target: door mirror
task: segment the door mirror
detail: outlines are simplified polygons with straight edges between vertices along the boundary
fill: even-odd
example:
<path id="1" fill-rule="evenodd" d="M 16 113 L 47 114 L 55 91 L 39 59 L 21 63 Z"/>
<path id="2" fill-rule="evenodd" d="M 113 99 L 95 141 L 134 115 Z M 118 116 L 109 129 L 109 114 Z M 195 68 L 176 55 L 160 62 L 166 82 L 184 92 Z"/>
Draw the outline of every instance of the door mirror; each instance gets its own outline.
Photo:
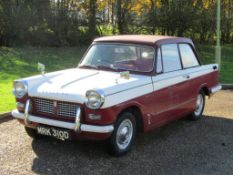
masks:
<path id="1" fill-rule="evenodd" d="M 45 65 L 39 62 L 38 63 L 38 69 L 41 73 L 43 76 L 45 73 Z"/>

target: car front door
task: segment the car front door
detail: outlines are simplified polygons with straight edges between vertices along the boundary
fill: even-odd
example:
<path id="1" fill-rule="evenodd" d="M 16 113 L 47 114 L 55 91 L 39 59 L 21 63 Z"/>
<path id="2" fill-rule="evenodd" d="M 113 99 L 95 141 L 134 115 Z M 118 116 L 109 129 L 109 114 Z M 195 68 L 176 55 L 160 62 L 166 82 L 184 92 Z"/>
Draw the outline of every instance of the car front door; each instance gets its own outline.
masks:
<path id="1" fill-rule="evenodd" d="M 182 69 L 182 65 L 177 44 L 166 44 L 161 46 L 158 50 L 157 57 L 157 65 L 156 63 L 157 70 L 157 74 L 152 77 L 154 88 L 154 95 L 157 100 L 155 106 L 156 112 L 155 116 L 158 121 L 156 122 L 162 122 L 162 123 L 178 118 L 190 108 L 189 97 L 189 81 L 190 76 Z M 159 63 L 161 65 L 159 68 Z M 161 58 L 161 64 L 160 60 Z"/>

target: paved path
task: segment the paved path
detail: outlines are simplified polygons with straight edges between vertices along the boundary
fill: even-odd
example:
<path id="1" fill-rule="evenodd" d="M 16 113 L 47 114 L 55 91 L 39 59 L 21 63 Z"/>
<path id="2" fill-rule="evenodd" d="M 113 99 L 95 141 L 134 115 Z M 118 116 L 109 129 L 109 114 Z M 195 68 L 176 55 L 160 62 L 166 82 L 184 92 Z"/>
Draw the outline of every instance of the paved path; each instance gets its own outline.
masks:
<path id="1" fill-rule="evenodd" d="M 103 142 L 89 142 L 77 141 L 63 142 L 48 138 L 36 141 L 29 138 L 25 133 L 22 125 L 19 125 L 16 120 L 11 120 L 0 124 L 0 174 L 77 174 L 169 174 L 232 174 L 233 170 L 233 91 L 222 91 L 209 100 L 207 100 L 207 106 L 205 112 L 206 117 L 199 121 L 193 122 L 184 119 L 172 123 L 147 134 L 140 134 L 137 138 L 136 143 L 131 152 L 123 157 L 117 158 L 109 156 L 105 151 Z"/>

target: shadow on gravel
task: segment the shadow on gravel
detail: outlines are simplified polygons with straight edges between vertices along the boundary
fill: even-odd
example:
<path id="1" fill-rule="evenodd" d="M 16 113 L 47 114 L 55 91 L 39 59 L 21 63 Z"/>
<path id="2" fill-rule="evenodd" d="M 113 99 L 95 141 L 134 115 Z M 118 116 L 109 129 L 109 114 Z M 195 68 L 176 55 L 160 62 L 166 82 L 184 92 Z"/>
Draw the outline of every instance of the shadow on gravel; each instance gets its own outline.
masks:
<path id="1" fill-rule="evenodd" d="M 7 122 L 14 119 L 11 115 L 12 114 L 7 113 L 9 114 L 5 114 L 1 116 L 0 117 L 0 124 L 1 124 L 5 122 Z"/>
<path id="2" fill-rule="evenodd" d="M 194 122 L 186 120 L 180 120 L 167 125 L 147 134 L 139 134 L 135 144 L 131 151 L 125 156 L 117 158 L 110 156 L 105 152 L 105 142 L 75 141 L 63 142 L 48 138 L 32 141 L 32 147 L 37 156 L 33 161 L 32 170 L 38 174 L 215 174 L 231 174 L 233 171 L 233 120 L 207 116 L 201 120 Z"/>

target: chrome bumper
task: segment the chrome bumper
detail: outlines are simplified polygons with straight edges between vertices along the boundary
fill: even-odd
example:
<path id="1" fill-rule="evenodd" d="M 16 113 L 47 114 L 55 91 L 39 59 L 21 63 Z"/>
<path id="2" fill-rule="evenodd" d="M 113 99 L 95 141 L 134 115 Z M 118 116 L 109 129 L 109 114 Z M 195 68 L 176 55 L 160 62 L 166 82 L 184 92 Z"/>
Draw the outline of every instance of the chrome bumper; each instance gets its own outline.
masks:
<path id="1" fill-rule="evenodd" d="M 211 88 L 210 89 L 210 93 L 215 93 L 221 90 L 222 89 L 222 85 L 220 84 L 219 84 Z"/>
<path id="2" fill-rule="evenodd" d="M 80 121 L 80 111 L 77 111 L 77 114 L 75 119 L 75 123 L 66 122 L 62 121 L 55 120 L 43 118 L 41 117 L 28 114 L 27 110 L 25 110 L 25 113 L 21 113 L 17 110 L 13 110 L 12 112 L 12 116 L 15 118 L 19 119 L 23 119 L 25 123 L 25 125 L 30 125 L 30 122 L 33 122 L 47 125 L 64 128 L 69 129 L 80 132 L 82 131 L 86 132 L 103 133 L 111 133 L 114 129 L 113 125 L 100 126 L 94 125 L 81 124 Z"/>

